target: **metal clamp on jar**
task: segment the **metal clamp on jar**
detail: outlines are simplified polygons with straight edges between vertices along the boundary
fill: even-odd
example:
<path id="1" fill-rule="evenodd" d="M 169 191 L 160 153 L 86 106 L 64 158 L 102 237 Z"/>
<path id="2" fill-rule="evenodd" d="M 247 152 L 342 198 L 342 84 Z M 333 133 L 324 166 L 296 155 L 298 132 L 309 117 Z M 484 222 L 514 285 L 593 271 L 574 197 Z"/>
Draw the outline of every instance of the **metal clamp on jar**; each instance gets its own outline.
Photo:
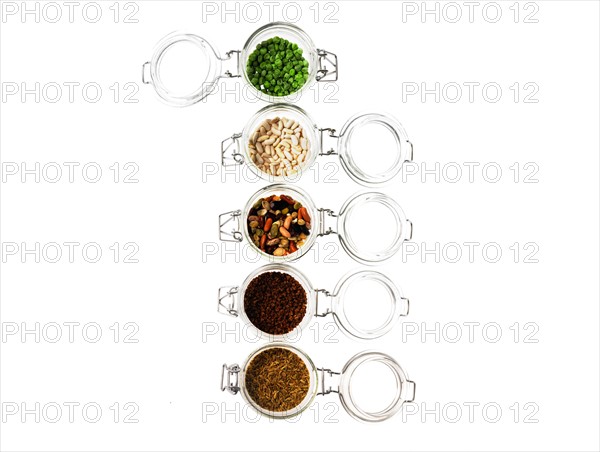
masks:
<path id="1" fill-rule="evenodd" d="M 400 248 L 403 242 L 412 239 L 413 231 L 412 221 L 408 220 L 400 206 L 390 196 L 377 192 L 360 193 L 349 198 L 336 213 L 330 209 L 318 208 L 308 194 L 298 188 L 283 184 L 273 184 L 260 190 L 250 197 L 244 209 L 227 212 L 219 215 L 219 238 L 223 241 L 241 242 L 245 239 L 259 255 L 274 262 L 283 262 L 298 259 L 312 247 L 318 237 L 334 233 L 338 235 L 342 247 L 353 259 L 366 264 L 375 264 L 391 258 Z M 257 234 L 268 235 L 268 231 L 262 231 L 260 227 L 252 228 L 248 221 L 257 202 L 270 196 L 278 196 L 282 194 L 294 199 L 305 208 L 311 219 L 310 233 L 303 238 L 302 245 L 291 251 L 287 251 L 281 255 L 272 255 L 257 245 Z M 373 224 L 378 225 L 378 234 L 373 233 Z"/>
<path id="2" fill-rule="evenodd" d="M 357 354 L 348 361 L 340 372 L 333 371 L 327 368 L 317 368 L 307 354 L 298 348 L 282 343 L 274 343 L 264 346 L 251 353 L 242 366 L 222 364 L 221 390 L 234 394 L 240 393 L 245 401 L 259 413 L 273 419 L 284 419 L 299 415 L 311 405 L 317 395 L 339 394 L 341 404 L 350 415 L 356 419 L 367 422 L 377 422 L 387 420 L 402 409 L 405 402 L 414 402 L 416 385 L 393 358 L 384 353 L 367 351 Z M 281 356 L 287 355 L 302 372 L 295 376 L 288 369 L 277 376 L 277 367 L 281 362 L 266 363 L 271 365 L 268 376 L 272 381 L 263 381 L 260 366 L 265 365 L 270 353 L 277 353 Z M 284 392 L 292 387 L 295 397 L 292 403 L 272 404 L 268 407 L 262 406 L 261 391 L 266 391 L 272 401 L 276 399 L 272 393 L 280 388 Z M 373 377 L 380 381 L 391 381 L 389 387 L 385 387 L 385 400 L 377 406 L 365 406 L 365 393 L 370 403 L 373 395 L 368 393 L 380 388 L 381 384 L 373 385 Z"/>
<path id="3" fill-rule="evenodd" d="M 268 102 L 293 101 L 305 90 L 315 82 L 338 81 L 337 55 L 316 47 L 310 37 L 301 29 L 295 25 L 283 22 L 273 22 L 257 29 L 247 40 L 242 50 L 230 50 L 224 56 L 207 40 L 194 34 L 176 32 L 166 36 L 156 46 L 151 59 L 142 65 L 142 83 L 152 84 L 161 100 L 173 106 L 189 106 L 202 100 L 214 92 L 219 79 L 243 77 L 250 90 L 259 98 Z M 308 75 L 303 85 L 291 94 L 284 96 L 273 96 L 255 88 L 251 82 L 247 69 L 249 58 L 260 43 L 274 37 L 283 38 L 295 44 L 303 51 L 303 55 L 308 63 Z M 201 51 L 191 57 L 190 65 L 198 67 L 197 82 L 188 92 L 180 93 L 181 86 L 168 85 L 163 74 L 165 57 L 176 46 L 182 47 L 182 43 Z"/>
<path id="4" fill-rule="evenodd" d="M 304 172 L 312 166 L 318 156 L 337 155 L 344 170 L 355 182 L 367 186 L 376 186 L 388 182 L 398 174 L 405 162 L 413 160 L 413 145 L 401 123 L 391 115 L 378 113 L 361 113 L 350 118 L 338 132 L 332 128 L 319 128 L 311 117 L 300 107 L 287 104 L 276 104 L 262 108 L 251 118 L 242 131 L 222 141 L 221 148 L 221 162 L 223 166 L 233 166 L 246 163 L 256 175 L 271 182 L 294 181 L 300 178 Z M 366 149 L 356 143 L 356 133 L 367 126 L 379 126 L 383 128 L 382 133 L 389 133 L 393 140 L 392 156 L 384 167 L 375 169 L 367 168 L 360 164 L 364 157 L 374 153 L 373 145 Z M 274 119 L 286 118 L 301 131 L 302 136 L 289 129 L 275 129 L 275 125 L 270 122 Z"/>
<path id="5" fill-rule="evenodd" d="M 314 288 L 306 276 L 296 268 L 286 264 L 268 264 L 257 269 L 249 275 L 240 286 L 227 286 L 219 288 L 217 312 L 240 318 L 257 336 L 276 341 L 285 340 L 288 336 L 293 337 L 309 325 L 315 317 L 323 317 L 332 315 L 338 328 L 351 337 L 361 339 L 374 339 L 382 336 L 391 330 L 402 316 L 407 316 L 409 312 L 409 300 L 403 296 L 402 291 L 385 275 L 377 271 L 363 270 L 349 273 L 339 281 L 333 291 Z M 252 314 L 248 315 L 245 297 L 248 287 L 255 279 L 273 273 L 289 275 L 302 287 L 306 302 L 304 317 L 295 320 L 297 324 L 288 331 L 278 334 L 272 331 L 264 331 L 265 327 L 253 324 Z M 364 312 L 352 314 L 352 299 L 357 297 L 363 300 L 367 297 L 377 297 L 378 301 L 387 302 L 387 309 L 377 313 L 377 326 L 363 326 L 367 321 Z M 266 305 L 270 296 L 268 288 L 261 290 L 262 305 Z M 270 310 L 272 317 L 285 316 L 286 312 Z M 274 294 L 273 298 L 281 306 L 284 302 Z M 274 318 L 273 324 L 281 324 L 280 319 Z"/>

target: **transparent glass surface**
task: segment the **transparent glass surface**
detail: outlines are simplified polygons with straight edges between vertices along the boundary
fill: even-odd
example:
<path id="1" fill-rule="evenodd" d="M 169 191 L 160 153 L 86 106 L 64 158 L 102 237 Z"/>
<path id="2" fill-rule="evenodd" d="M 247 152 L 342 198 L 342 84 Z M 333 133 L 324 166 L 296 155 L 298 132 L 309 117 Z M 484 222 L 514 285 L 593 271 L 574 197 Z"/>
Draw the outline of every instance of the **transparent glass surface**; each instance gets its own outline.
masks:
<path id="1" fill-rule="evenodd" d="M 397 175 L 401 169 L 404 162 L 411 159 L 411 145 L 405 130 L 401 124 L 391 115 L 376 113 L 363 113 L 350 118 L 340 131 L 340 137 L 338 143 L 338 152 L 342 166 L 352 179 L 361 185 L 370 186 L 385 184 Z"/>
<path id="2" fill-rule="evenodd" d="M 388 277 L 377 271 L 363 270 L 361 271 L 353 272 L 342 278 L 334 290 L 335 296 L 332 304 L 332 308 L 336 322 L 341 330 L 350 336 L 362 339 L 374 339 L 382 336 L 391 330 L 402 315 L 407 315 L 408 305 L 402 297 L 402 292 Z"/>
<path id="3" fill-rule="evenodd" d="M 196 103 L 212 93 L 216 83 L 221 74 L 221 61 L 215 48 L 203 38 L 196 35 L 184 33 L 172 33 L 161 40 L 157 45 L 150 62 L 150 81 L 162 101 L 174 106 L 186 106 Z"/>
<path id="4" fill-rule="evenodd" d="M 378 192 L 369 192 L 356 195 L 348 199 L 340 210 L 338 218 L 338 229 L 340 242 L 342 246 L 353 258 L 362 263 L 369 264 L 377 263 L 390 258 L 398 251 L 410 230 L 406 231 L 407 220 L 401 208 L 393 199 L 386 195 Z"/>
<path id="5" fill-rule="evenodd" d="M 389 419 L 401 409 L 404 403 L 414 399 L 415 385 L 395 360 L 387 354 L 367 351 L 357 354 L 347 362 L 341 373 L 339 391 L 340 401 L 348 413 L 356 419 L 367 422 L 379 422 Z"/>

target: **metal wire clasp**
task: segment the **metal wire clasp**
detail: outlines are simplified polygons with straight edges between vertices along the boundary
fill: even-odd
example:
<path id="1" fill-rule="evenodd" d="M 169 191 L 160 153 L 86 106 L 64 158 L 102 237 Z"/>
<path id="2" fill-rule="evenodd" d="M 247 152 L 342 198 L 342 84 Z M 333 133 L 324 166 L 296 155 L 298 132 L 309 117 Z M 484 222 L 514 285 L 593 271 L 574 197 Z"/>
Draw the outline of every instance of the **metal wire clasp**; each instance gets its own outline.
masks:
<path id="1" fill-rule="evenodd" d="M 324 209 L 320 208 L 318 209 L 320 222 L 318 236 L 323 236 L 331 234 L 337 234 L 337 231 L 334 231 L 331 226 L 326 226 L 325 223 L 328 217 L 337 218 L 337 215 L 330 209 Z"/>
<path id="2" fill-rule="evenodd" d="M 333 147 L 331 147 L 326 151 L 322 150 L 326 147 L 323 145 L 325 136 L 337 139 L 341 136 L 336 135 L 336 129 L 330 128 L 319 128 L 320 136 L 321 150 L 319 154 L 320 156 L 337 155 L 337 153 Z M 327 135 L 324 133 L 327 132 Z"/>
<path id="3" fill-rule="evenodd" d="M 242 370 L 238 364 L 234 364 L 229 366 L 227 364 L 223 364 L 222 368 L 221 387 L 222 392 L 226 390 L 234 395 L 238 393 L 240 389 L 239 384 L 239 372 Z"/>
<path id="4" fill-rule="evenodd" d="M 236 56 L 236 64 L 237 72 L 239 72 L 240 61 L 240 57 L 241 51 L 237 50 L 231 50 L 226 53 L 226 58 L 220 58 L 222 62 L 223 61 L 227 61 L 231 59 L 233 54 L 237 55 Z M 233 78 L 237 78 L 242 76 L 238 73 L 234 75 L 230 70 L 226 70 L 223 75 L 224 77 Z"/>
<path id="5" fill-rule="evenodd" d="M 240 152 L 240 145 L 239 140 L 242 135 L 238 133 L 236 133 L 222 141 L 221 148 L 221 160 L 222 166 L 227 167 L 232 166 L 236 166 L 244 163 L 244 156 Z M 228 153 L 232 146 L 235 148 L 231 150 L 231 156 Z M 234 163 L 229 163 L 233 160 Z"/>
<path id="6" fill-rule="evenodd" d="M 322 389 L 316 395 L 325 395 L 331 393 L 339 393 L 339 377 L 341 374 L 340 372 L 336 372 L 329 369 L 323 368 L 316 368 L 320 372 L 319 379 L 319 387 Z M 326 378 L 330 380 L 334 380 L 334 385 L 333 387 L 330 381 L 326 388 Z"/>
<path id="7" fill-rule="evenodd" d="M 244 239 L 240 230 L 241 224 L 240 220 L 241 214 L 241 210 L 236 210 L 228 212 L 219 215 L 219 239 L 222 241 L 236 242 L 240 242 Z M 230 231 L 222 229 L 232 221 L 236 224 Z"/>
<path id="8" fill-rule="evenodd" d="M 331 52 L 321 49 L 317 49 L 318 59 L 318 68 L 316 78 L 317 81 L 329 82 L 338 81 L 338 60 L 337 55 Z M 332 67 L 330 70 L 326 65 L 328 62 Z"/>
<path id="9" fill-rule="evenodd" d="M 220 287 L 218 291 L 218 301 L 217 312 L 224 314 L 228 314 L 232 316 L 237 317 L 238 313 L 236 309 L 236 296 L 239 291 L 239 286 L 227 286 L 225 287 Z M 227 304 L 223 301 L 229 299 Z M 225 312 L 222 312 L 224 308 Z"/>
<path id="10" fill-rule="evenodd" d="M 316 298 L 315 301 L 315 317 L 324 317 L 328 315 L 333 312 L 331 302 L 332 294 L 328 291 L 324 289 L 315 289 Z M 329 303 L 325 308 L 324 312 L 319 312 L 319 298 L 323 298 L 318 295 L 323 293 L 329 302 Z"/>

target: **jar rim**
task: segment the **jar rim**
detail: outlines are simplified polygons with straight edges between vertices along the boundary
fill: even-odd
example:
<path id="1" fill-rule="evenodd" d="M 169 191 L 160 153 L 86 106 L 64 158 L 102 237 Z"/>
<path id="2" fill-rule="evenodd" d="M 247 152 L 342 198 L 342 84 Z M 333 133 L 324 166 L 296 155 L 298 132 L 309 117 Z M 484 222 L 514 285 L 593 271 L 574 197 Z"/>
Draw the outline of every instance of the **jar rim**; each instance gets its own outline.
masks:
<path id="1" fill-rule="evenodd" d="M 365 186 L 380 186 L 388 182 L 397 175 L 406 161 L 412 160 L 412 145 L 404 128 L 400 122 L 391 114 L 383 113 L 361 112 L 349 118 L 340 131 L 338 145 L 338 152 L 341 164 L 347 174 L 356 182 Z M 395 157 L 390 167 L 382 171 L 375 173 L 370 172 L 360 166 L 356 161 L 352 141 L 354 133 L 362 127 L 370 124 L 376 124 L 382 126 L 390 132 L 394 140 L 396 149 Z"/>
<path id="2" fill-rule="evenodd" d="M 332 305 L 332 310 L 335 321 L 341 331 L 350 336 L 355 338 L 368 340 L 378 338 L 388 333 L 396 324 L 402 315 L 408 315 L 408 305 L 402 301 L 405 301 L 401 290 L 392 280 L 382 273 L 372 270 L 361 270 L 349 273 L 341 278 L 334 290 L 335 296 Z M 373 281 L 383 286 L 389 296 L 390 306 L 388 314 L 384 322 L 380 325 L 374 328 L 364 328 L 357 325 L 356 320 L 349 316 L 346 309 L 347 305 L 344 301 L 346 294 L 354 284 L 359 281 Z"/>
<path id="3" fill-rule="evenodd" d="M 221 73 L 222 61 L 215 46 L 205 39 L 195 34 L 176 31 L 169 34 L 162 38 L 156 45 L 151 59 L 149 63 L 150 67 L 150 80 L 157 94 L 162 101 L 170 105 L 181 107 L 192 105 L 202 100 L 212 93 L 219 78 Z M 196 89 L 189 93 L 183 94 L 177 94 L 172 92 L 164 83 L 161 77 L 161 65 L 166 54 L 173 46 L 180 43 L 189 43 L 200 49 L 206 58 L 208 68 L 207 69 L 205 78 Z"/>
<path id="4" fill-rule="evenodd" d="M 349 198 L 343 205 L 340 210 L 337 221 L 339 234 L 338 234 L 340 242 L 345 251 L 353 258 L 361 263 L 368 264 L 375 264 L 386 260 L 392 257 L 400 248 L 407 235 L 405 226 L 409 223 L 402 209 L 394 199 L 380 192 L 361 192 Z M 394 217 L 394 225 L 396 229 L 390 244 L 383 250 L 372 250 L 363 248 L 356 244 L 355 240 L 350 231 L 349 227 L 354 213 L 363 206 L 370 203 L 380 204 L 385 207 L 391 212 Z"/>
<path id="5" fill-rule="evenodd" d="M 399 411 L 405 403 L 414 399 L 415 383 L 409 380 L 408 376 L 396 360 L 390 356 L 384 353 L 371 351 L 366 351 L 357 354 L 346 363 L 341 373 L 339 389 L 340 400 L 345 409 L 350 415 L 356 419 L 367 422 L 379 422 L 389 419 Z M 370 411 L 365 409 L 357 402 L 356 391 L 352 384 L 352 380 L 357 370 L 366 364 L 376 362 L 386 365 L 391 372 L 395 379 L 395 388 L 391 402 L 384 409 L 376 411 Z"/>

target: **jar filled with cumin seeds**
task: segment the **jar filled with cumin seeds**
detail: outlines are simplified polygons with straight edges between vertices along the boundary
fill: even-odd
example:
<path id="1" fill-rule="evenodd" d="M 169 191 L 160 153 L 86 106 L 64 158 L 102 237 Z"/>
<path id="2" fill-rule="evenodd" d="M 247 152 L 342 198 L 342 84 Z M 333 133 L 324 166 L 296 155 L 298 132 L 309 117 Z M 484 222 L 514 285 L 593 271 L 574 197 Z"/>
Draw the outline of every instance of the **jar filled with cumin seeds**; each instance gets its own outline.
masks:
<path id="1" fill-rule="evenodd" d="M 362 270 L 351 272 L 344 276 L 331 291 L 315 288 L 306 276 L 295 267 L 287 264 L 267 264 L 250 273 L 240 286 L 224 286 L 219 289 L 218 298 L 218 311 L 224 314 L 240 318 L 253 332 L 256 336 L 271 340 L 285 340 L 291 337 L 296 337 L 317 317 L 332 316 L 338 328 L 350 337 L 361 339 L 374 339 L 382 336 L 390 331 L 402 317 L 409 314 L 409 300 L 403 296 L 402 290 L 384 274 L 373 270 Z"/>
<path id="2" fill-rule="evenodd" d="M 341 404 L 353 418 L 367 422 L 379 422 L 390 418 L 399 411 L 406 402 L 413 402 L 415 395 L 416 385 L 393 358 L 386 354 L 378 352 L 362 352 L 351 358 L 339 372 L 326 368 L 317 367 L 306 353 L 296 347 L 281 343 L 272 343 L 256 350 L 249 355 L 242 366 L 235 364 L 222 366 L 221 389 L 235 395 L 240 393 L 245 401 L 260 414 L 272 419 L 284 419 L 299 415 L 311 405 L 317 395 L 339 394 Z M 371 399 L 381 399 L 380 406 L 372 406 Z"/>

